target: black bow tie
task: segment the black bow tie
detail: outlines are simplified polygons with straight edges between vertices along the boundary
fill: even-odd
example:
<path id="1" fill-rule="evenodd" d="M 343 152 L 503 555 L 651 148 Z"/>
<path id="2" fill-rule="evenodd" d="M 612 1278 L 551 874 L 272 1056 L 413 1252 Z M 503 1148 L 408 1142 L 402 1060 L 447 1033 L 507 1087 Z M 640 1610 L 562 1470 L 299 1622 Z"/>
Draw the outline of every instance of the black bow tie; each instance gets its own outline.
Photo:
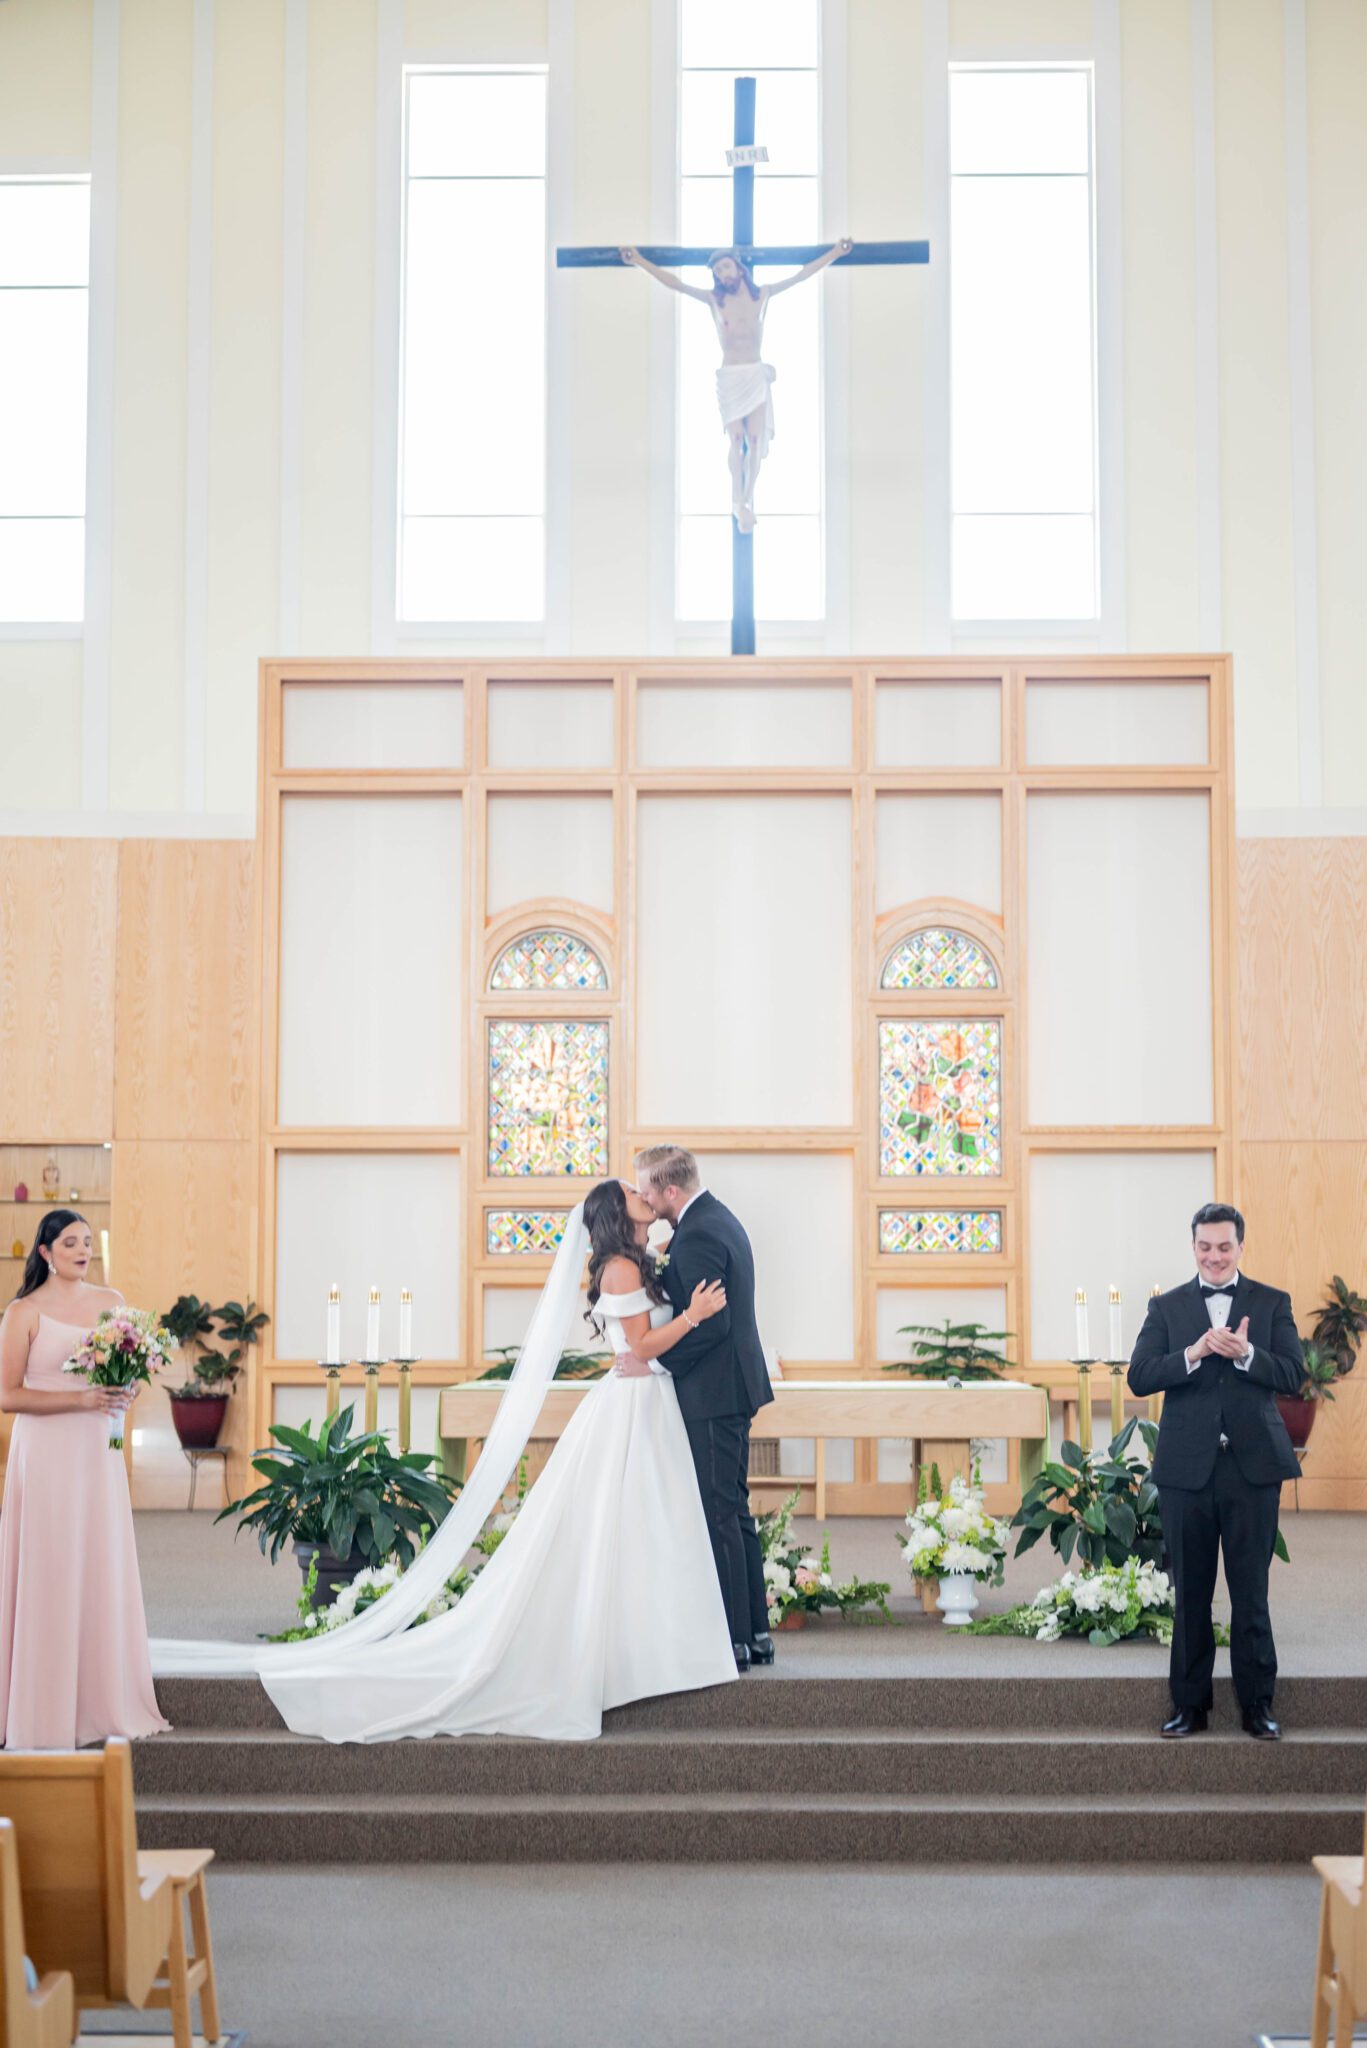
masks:
<path id="1" fill-rule="evenodd" d="M 1234 1284 L 1222 1286 L 1211 1286 L 1201 1283 L 1201 1290 L 1203 1297 L 1209 1297 L 1215 1295 L 1224 1295 L 1231 1298 L 1235 1290 Z"/>

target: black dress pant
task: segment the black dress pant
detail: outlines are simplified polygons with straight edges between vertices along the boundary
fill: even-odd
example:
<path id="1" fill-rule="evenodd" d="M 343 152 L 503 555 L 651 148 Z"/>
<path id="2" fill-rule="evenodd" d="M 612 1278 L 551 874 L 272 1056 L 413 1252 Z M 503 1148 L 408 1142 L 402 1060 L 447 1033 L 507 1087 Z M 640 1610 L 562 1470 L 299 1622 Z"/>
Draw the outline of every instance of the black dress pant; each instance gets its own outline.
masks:
<path id="1" fill-rule="evenodd" d="M 747 1644 L 768 1628 L 765 1586 L 758 1533 L 748 1499 L 749 1417 L 738 1414 L 702 1420 L 686 1420 L 686 1427 L 708 1525 L 718 1576 L 734 1643 Z"/>
<path id="2" fill-rule="evenodd" d="M 1203 1489 L 1161 1488 L 1160 1499 L 1167 1549 L 1175 1581 L 1175 1622 L 1170 1665 L 1171 1695 L 1176 1708 L 1208 1708 L 1211 1703 L 1215 1647 L 1211 1611 L 1220 1552 L 1231 1603 L 1231 1667 L 1236 1693 L 1244 1710 L 1271 1702 L 1278 1668 L 1267 1599 L 1268 1577 L 1279 1521 L 1280 1482 L 1254 1484 L 1245 1479 L 1232 1452 L 1219 1451 L 1210 1481 Z"/>

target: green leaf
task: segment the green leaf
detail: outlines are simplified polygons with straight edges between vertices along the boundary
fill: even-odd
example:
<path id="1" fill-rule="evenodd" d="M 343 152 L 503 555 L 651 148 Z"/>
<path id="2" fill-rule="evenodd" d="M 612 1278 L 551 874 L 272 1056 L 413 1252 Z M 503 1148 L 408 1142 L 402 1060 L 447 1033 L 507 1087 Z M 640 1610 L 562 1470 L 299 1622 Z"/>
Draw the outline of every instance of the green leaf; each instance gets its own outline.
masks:
<path id="1" fill-rule="evenodd" d="M 1080 1446 L 1071 1440 L 1065 1440 L 1061 1447 L 1061 1456 L 1065 1464 L 1076 1471 L 1081 1470 L 1085 1462 L 1083 1453 Z"/>
<path id="2" fill-rule="evenodd" d="M 1282 1531 L 1278 1528 L 1274 1544 L 1274 1555 L 1283 1562 L 1290 1563 L 1289 1551 Z"/>

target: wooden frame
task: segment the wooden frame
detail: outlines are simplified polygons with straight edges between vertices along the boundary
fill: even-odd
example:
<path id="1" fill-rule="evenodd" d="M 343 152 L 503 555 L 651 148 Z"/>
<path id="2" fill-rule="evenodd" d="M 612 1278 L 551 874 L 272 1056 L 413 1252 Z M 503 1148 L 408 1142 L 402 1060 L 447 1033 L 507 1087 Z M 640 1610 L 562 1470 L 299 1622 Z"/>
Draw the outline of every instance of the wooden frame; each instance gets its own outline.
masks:
<path id="1" fill-rule="evenodd" d="M 612 1040 L 608 1136 L 612 1165 L 622 1169 L 641 1145 L 671 1136 L 705 1151 L 844 1154 L 855 1168 L 853 1358 L 840 1361 L 784 1360 L 795 1377 L 859 1375 L 873 1358 L 876 1291 L 891 1286 L 1004 1287 L 1009 1328 L 1030 1331 L 1028 1195 L 1032 1160 L 1041 1152 L 1208 1150 L 1220 1188 L 1238 1191 L 1232 1039 L 1235 981 L 1231 666 L 1227 656 L 1124 658 L 1085 655 L 1046 659 L 785 660 L 450 660 L 268 661 L 261 665 L 259 852 L 260 1069 L 257 1294 L 269 1312 L 275 1301 L 275 1174 L 280 1153 L 295 1150 L 451 1150 L 463 1159 L 463 1289 L 460 1358 L 424 1361 L 414 1384 L 446 1384 L 479 1371 L 484 1292 L 492 1286 L 539 1288 L 550 1261 L 488 1254 L 483 1217 L 488 1206 L 567 1206 L 578 1197 L 575 1183 L 489 1175 L 482 1053 L 490 1017 L 539 1013 L 606 1017 Z M 849 969 L 853 1024 L 853 1121 L 846 1126 L 656 1130 L 637 1122 L 636 961 L 637 811 L 642 796 L 728 793 L 843 795 L 851 802 L 854 909 Z M 1031 1124 L 1026 1118 L 1028 940 L 1024 888 L 1028 797 L 1040 792 L 1204 792 L 1209 796 L 1213 1118 L 1207 1126 L 1105 1129 Z M 298 1130 L 277 1121 L 281 816 L 290 796 L 454 794 L 463 798 L 465 929 L 461 995 L 466 1023 L 463 1121 L 446 1129 Z M 916 1014 L 1001 1017 L 1003 1029 L 1002 1176 L 879 1178 L 877 1019 Z M 849 690 L 850 762 L 828 768 L 639 766 L 640 695 L 653 684 L 840 685 Z M 283 768 L 281 731 L 286 690 L 389 682 L 462 684 L 464 765 L 447 771 Z M 1199 683 L 1207 689 L 1209 757 L 1205 765 L 1043 766 L 1026 761 L 1026 698 L 1031 682 Z M 880 794 L 996 793 L 1002 805 L 1001 915 L 937 898 L 875 914 L 874 816 Z M 488 915 L 484 821 L 489 795 L 601 794 L 613 800 L 613 911 L 548 898 Z M 612 760 L 566 772 L 487 765 L 489 684 L 600 682 L 613 693 Z M 995 683 L 1001 708 L 1000 760 L 994 766 L 896 768 L 876 762 L 876 692 L 881 683 Z M 585 936 L 606 960 L 609 988 L 589 995 L 511 996 L 488 989 L 489 967 L 509 938 L 532 922 L 561 923 Z M 935 919 L 954 922 L 993 950 L 1001 987 L 952 995 L 879 990 L 881 963 L 901 933 Z M 878 1209 L 918 1201 L 950 1208 L 989 1206 L 1003 1210 L 1003 1251 L 990 1255 L 889 1256 L 878 1251 Z M 317 1383 L 314 1361 L 274 1357 L 271 1325 L 261 1361 L 252 1363 L 253 1441 L 264 1441 L 274 1386 Z M 834 1509 L 893 1508 L 898 1489 L 876 1482 L 876 1445 L 858 1446 L 854 1485 L 829 1489 Z M 1065 1361 L 1031 1359 L 1026 1337 L 1016 1369 L 1046 1385 L 1067 1377 Z"/>

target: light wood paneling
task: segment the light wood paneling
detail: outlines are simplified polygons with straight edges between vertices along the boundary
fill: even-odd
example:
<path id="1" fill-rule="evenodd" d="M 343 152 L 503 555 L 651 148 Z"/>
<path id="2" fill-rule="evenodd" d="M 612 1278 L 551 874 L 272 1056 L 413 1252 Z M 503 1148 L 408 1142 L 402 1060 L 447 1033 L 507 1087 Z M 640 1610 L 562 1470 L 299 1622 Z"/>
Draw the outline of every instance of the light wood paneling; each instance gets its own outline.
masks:
<path id="1" fill-rule="evenodd" d="M 10 1143 L 90 1143 L 113 1137 L 113 1104 L 117 842 L 101 840 L 0 840 L 0 1138 Z"/>
<path id="2" fill-rule="evenodd" d="M 231 1298 L 246 1299 L 251 1289 L 255 1186 L 255 1149 L 251 1141 L 120 1141 L 115 1150 L 111 1279 L 131 1304 L 162 1311 L 184 1291 L 216 1303 Z M 132 1467 L 135 1505 L 179 1507 L 185 1503 L 189 1475 L 176 1443 L 165 1393 L 156 1388 L 142 1394 L 136 1408 Z M 247 1471 L 242 1454 L 250 1449 L 250 1407 L 245 1373 L 228 1411 L 221 1440 L 234 1450 L 229 1481 L 233 1486 Z M 215 1476 L 209 1472 L 199 1497 L 216 1506 Z"/>
<path id="3" fill-rule="evenodd" d="M 1290 1290 L 1299 1326 L 1305 1328 L 1330 1276 L 1337 1271 L 1361 1289 L 1367 1272 L 1367 1142 L 1309 1143 L 1245 1144 L 1242 1154 L 1242 1203 L 1248 1227 L 1249 1271 Z"/>
<path id="4" fill-rule="evenodd" d="M 250 1072 L 253 1032 L 251 986 L 254 847 L 249 841 L 125 841 L 119 863 L 115 1125 L 119 1139 L 245 1139 L 252 1134 Z"/>
<path id="5" fill-rule="evenodd" d="M 1298 1326 L 1305 1335 L 1331 1274 L 1340 1273 L 1361 1291 L 1367 1275 L 1367 1142 L 1248 1143 L 1242 1149 L 1242 1200 L 1248 1228 L 1250 1271 L 1290 1290 Z M 1367 1363 L 1366 1359 L 1317 1415 L 1298 1490 L 1285 1488 L 1283 1507 L 1307 1509 L 1367 1509 Z"/>
<path id="6" fill-rule="evenodd" d="M 1362 1054 L 1367 1005 L 1367 838 L 1243 840 L 1238 848 L 1241 1128 L 1243 1140 L 1367 1140 L 1367 1062 Z"/>

